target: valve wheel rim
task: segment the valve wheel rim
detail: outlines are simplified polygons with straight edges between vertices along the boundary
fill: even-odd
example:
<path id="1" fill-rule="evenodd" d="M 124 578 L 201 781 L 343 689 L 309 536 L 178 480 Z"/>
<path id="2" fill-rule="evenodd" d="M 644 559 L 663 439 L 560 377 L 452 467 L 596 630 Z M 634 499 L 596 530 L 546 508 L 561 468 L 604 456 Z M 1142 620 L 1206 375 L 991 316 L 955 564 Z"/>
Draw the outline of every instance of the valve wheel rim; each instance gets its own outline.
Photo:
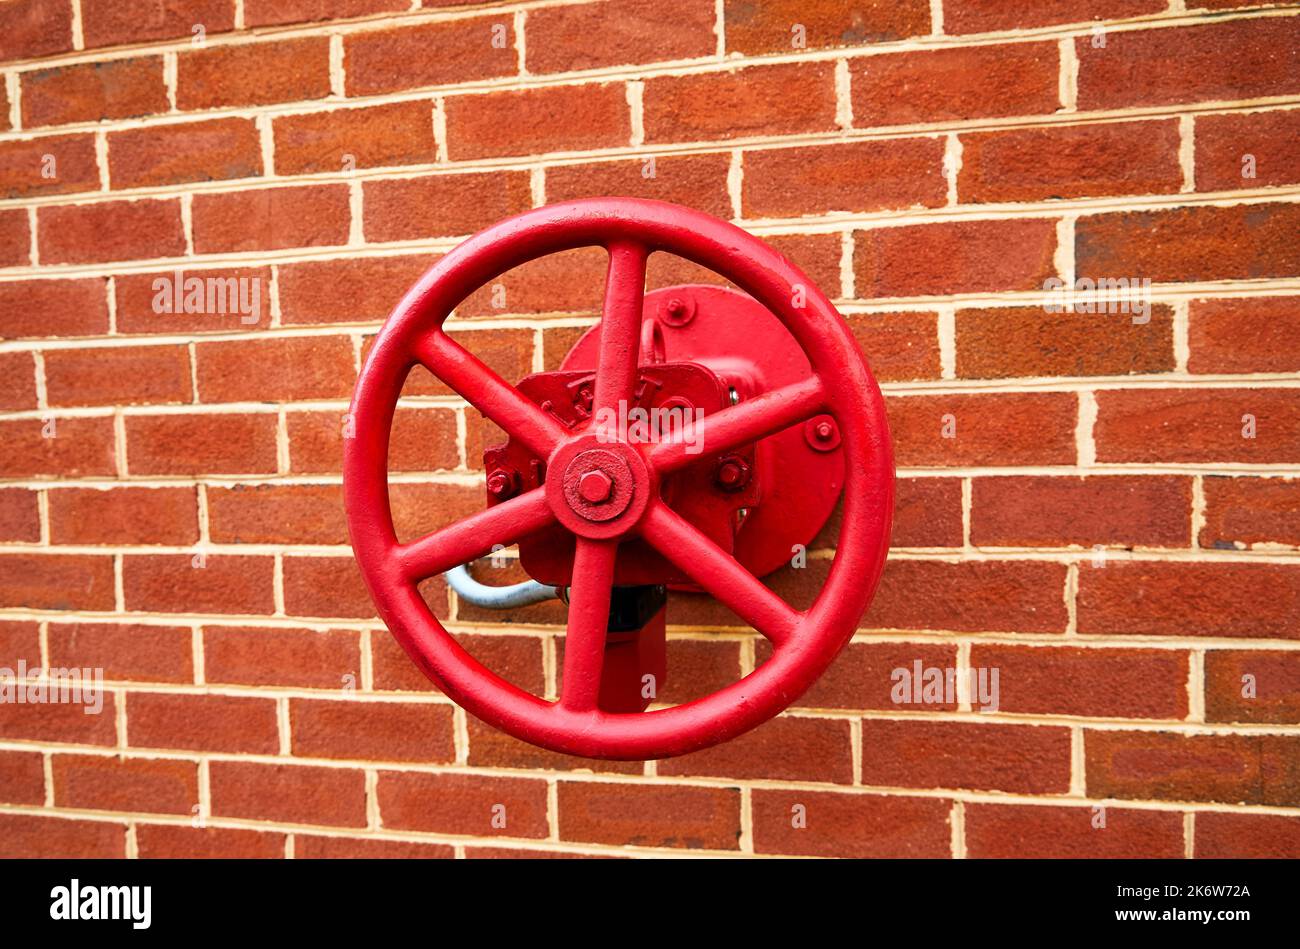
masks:
<path id="1" fill-rule="evenodd" d="M 775 716 L 808 689 L 851 637 L 877 586 L 888 546 L 893 503 L 893 460 L 882 396 L 849 330 L 822 291 L 777 251 L 732 224 L 692 210 L 656 201 L 610 197 L 549 206 L 507 219 L 470 238 L 433 265 L 401 300 L 377 336 L 355 388 L 351 410 L 354 434 L 344 442 L 344 483 L 349 531 L 363 578 L 380 615 L 408 654 L 436 685 L 475 716 L 517 737 L 555 751 L 597 758 L 642 759 L 682 754 L 728 740 Z M 713 455 L 829 412 L 837 421 L 846 459 L 842 525 L 836 551 L 821 592 L 808 610 L 797 612 L 660 499 L 657 479 L 694 460 L 679 441 L 629 449 L 645 461 L 650 489 L 639 510 L 604 522 L 587 520 L 577 539 L 561 695 L 555 702 L 525 692 L 479 664 L 443 627 L 418 591 L 418 582 L 559 522 L 570 529 L 551 485 L 565 469 L 548 464 L 549 483 L 408 543 L 397 542 L 388 495 L 387 462 L 391 425 L 401 387 L 411 369 L 421 364 L 501 427 L 548 461 L 576 455 L 591 432 L 571 433 L 442 331 L 445 318 L 471 293 L 511 268 L 548 254 L 585 246 L 603 246 L 609 254 L 593 412 L 627 398 L 637 376 L 646 258 L 656 250 L 682 257 L 726 277 L 769 309 L 789 329 L 813 367 L 810 378 L 705 416 L 699 436 Z M 774 644 L 770 659 L 736 683 L 682 705 L 638 713 L 610 713 L 596 707 L 615 560 L 620 538 L 639 535 Z"/>

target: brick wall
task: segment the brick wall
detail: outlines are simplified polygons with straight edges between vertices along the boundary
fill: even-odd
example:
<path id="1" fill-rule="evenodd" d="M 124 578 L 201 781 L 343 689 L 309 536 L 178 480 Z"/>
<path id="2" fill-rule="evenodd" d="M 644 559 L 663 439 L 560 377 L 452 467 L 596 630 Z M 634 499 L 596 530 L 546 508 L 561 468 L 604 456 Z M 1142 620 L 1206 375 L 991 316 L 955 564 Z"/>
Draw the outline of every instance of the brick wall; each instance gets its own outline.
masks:
<path id="1" fill-rule="evenodd" d="M 880 2 L 548 0 L 471 6 L 449 0 L 0 0 L 0 666 L 102 667 L 108 691 L 101 715 L 65 705 L 0 704 L 0 853 L 93 855 L 458 856 L 679 852 L 841 855 L 1300 856 L 1300 7 L 1189 0 L 903 0 Z M 887 392 L 899 467 L 895 548 L 871 613 L 827 677 L 782 717 L 734 742 L 676 760 L 610 764 L 546 754 L 481 725 L 433 691 L 378 623 L 350 559 L 340 499 L 340 426 L 365 346 L 399 295 L 438 254 L 499 217 L 549 202 L 614 192 L 664 198 L 731 219 L 780 248 L 838 301 Z M 505 307 L 479 293 L 451 321 L 458 338 L 508 378 L 554 366 L 598 310 L 604 254 L 580 250 L 526 266 L 503 280 Z M 395 431 L 393 502 L 404 533 L 422 532 L 482 506 L 481 421 L 428 376 L 411 379 Z M 498 615 L 460 603 L 436 582 L 427 595 L 471 651 L 524 687 L 553 696 L 564 609 L 554 602 Z M 763 661 L 767 647 L 717 605 L 679 596 L 670 607 L 671 702 L 716 689 Z M 1001 702 L 993 714 L 958 701 L 903 707 L 890 700 L 891 669 L 925 666 L 1000 670 Z M 1149 317 L 1046 311 L 1042 286 L 1049 279 L 1150 279 Z M 184 275 L 241 278 L 260 295 L 253 313 L 157 313 L 155 279 Z M 829 562 L 826 548 L 772 583 L 803 603 Z M 650 284 L 717 279 L 656 255 Z"/>

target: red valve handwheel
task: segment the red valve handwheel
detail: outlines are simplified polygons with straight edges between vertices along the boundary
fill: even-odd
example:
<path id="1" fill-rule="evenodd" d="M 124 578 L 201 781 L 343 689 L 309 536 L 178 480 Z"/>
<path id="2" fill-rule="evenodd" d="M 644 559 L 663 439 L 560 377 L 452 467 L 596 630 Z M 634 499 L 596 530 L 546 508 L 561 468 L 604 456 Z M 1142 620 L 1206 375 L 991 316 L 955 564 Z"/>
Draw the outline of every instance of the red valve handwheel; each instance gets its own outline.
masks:
<path id="1" fill-rule="evenodd" d="M 345 441 L 344 476 L 349 531 L 361 571 L 382 619 L 418 666 L 449 696 L 483 721 L 526 741 L 555 751 L 597 758 L 638 759 L 679 755 L 727 740 L 778 714 L 813 683 L 852 635 L 876 588 L 888 548 L 893 500 L 893 461 L 882 397 L 849 329 L 824 294 L 780 253 L 731 224 L 692 210 L 656 201 L 609 197 L 549 206 L 510 218 L 472 237 L 437 262 L 402 299 L 378 335 L 358 381 L 352 403 L 355 436 Z M 791 607 L 660 499 L 659 479 L 695 460 L 678 440 L 643 446 L 598 440 L 589 428 L 571 432 L 449 337 L 441 327 L 449 314 L 466 296 L 511 268 L 547 254 L 584 246 L 604 246 L 609 254 L 593 411 L 630 399 L 638 365 L 646 259 L 652 251 L 668 251 L 726 277 L 777 315 L 809 357 L 811 377 L 707 415 L 695 433 L 710 454 L 742 446 L 825 412 L 835 416 L 846 452 L 842 529 L 826 583 L 811 608 L 801 613 Z M 773 643 L 772 657 L 743 680 L 687 704 L 639 713 L 610 713 L 597 707 L 613 572 L 620 538 L 638 535 Z M 554 703 L 522 691 L 485 668 L 465 651 L 434 617 L 416 587 L 420 582 L 558 522 L 577 535 L 560 700 Z M 386 489 L 389 437 L 395 406 L 407 374 L 419 363 L 548 463 L 546 484 L 409 543 L 397 542 Z M 582 491 L 567 490 L 597 464 L 614 481 L 598 520 L 585 516 Z"/>

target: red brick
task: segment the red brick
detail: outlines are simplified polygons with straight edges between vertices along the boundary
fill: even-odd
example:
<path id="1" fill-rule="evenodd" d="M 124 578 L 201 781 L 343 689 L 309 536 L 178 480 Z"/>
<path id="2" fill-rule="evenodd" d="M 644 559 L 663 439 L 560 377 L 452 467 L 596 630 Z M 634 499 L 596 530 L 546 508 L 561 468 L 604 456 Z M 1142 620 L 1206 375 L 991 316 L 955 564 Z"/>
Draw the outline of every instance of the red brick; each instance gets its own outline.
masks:
<path id="1" fill-rule="evenodd" d="M 41 336 L 89 336 L 107 333 L 109 324 L 105 278 L 85 278 L 81 279 L 44 279 L 0 282 L 0 335 L 10 338 Z"/>
<path id="2" fill-rule="evenodd" d="M 961 481 L 954 478 L 902 478 L 895 481 L 894 515 L 891 547 L 953 547 L 962 545 Z"/>
<path id="3" fill-rule="evenodd" d="M 741 679 L 740 643 L 734 641 L 675 639 L 669 639 L 667 643 L 667 679 L 657 686 L 656 701 L 671 704 L 679 704 L 711 694 Z"/>
<path id="4" fill-rule="evenodd" d="M 199 399 L 206 403 L 328 399 L 349 397 L 355 378 L 355 358 L 351 339 L 345 335 L 256 340 L 241 340 L 200 343 L 195 348 L 196 372 Z"/>
<path id="5" fill-rule="evenodd" d="M 115 473 L 113 420 L 108 417 L 52 418 L 47 422 L 37 419 L 11 420 L 0 424 L 0 443 L 5 444 L 5 452 L 0 455 L 0 477 L 19 478 L 44 475 L 64 477 L 111 475 Z"/>
<path id="6" fill-rule="evenodd" d="M 1078 628 L 1080 633 L 1197 636 L 1300 638 L 1300 569 L 1288 565 L 1240 563 L 1117 562 L 1098 568 L 1079 569 Z"/>
<path id="7" fill-rule="evenodd" d="M 0 557 L 0 607 L 24 607 L 43 610 L 66 610 L 111 611 L 114 607 L 113 576 L 113 558 L 109 556 L 70 554 L 43 554 L 7 553 Z"/>
<path id="8" fill-rule="evenodd" d="M 121 859 L 126 857 L 126 828 L 119 823 L 49 818 L 19 814 L 0 814 L 0 857 L 8 858 Z"/>
<path id="9" fill-rule="evenodd" d="M 296 835 L 294 843 L 294 859 L 453 859 L 455 854 L 454 848 L 448 845 L 381 839 L 367 839 Z"/>
<path id="10" fill-rule="evenodd" d="M 273 583 L 273 559 L 269 556 L 161 554 L 157 555 L 129 555 L 123 558 L 123 583 L 126 609 L 179 613 L 202 613 L 269 614 L 274 610 Z"/>
<path id="11" fill-rule="evenodd" d="M 584 150 L 627 145 L 631 137 L 630 115 L 624 83 L 596 83 L 571 86 L 552 86 L 450 97 L 446 102 L 446 121 L 449 157 L 453 160 Z"/>
<path id="12" fill-rule="evenodd" d="M 290 544 L 346 544 L 348 540 L 341 485 L 288 485 L 261 484 L 224 487 L 209 486 L 207 492 L 211 540 L 215 543 Z"/>
<path id="13" fill-rule="evenodd" d="M 1194 817 L 1194 856 L 1198 858 L 1218 859 L 1235 858 L 1300 858 L 1300 817 L 1293 817 L 1267 814 L 1223 813 L 1200 811 Z"/>
<path id="14" fill-rule="evenodd" d="M 31 231 L 26 210 L 21 208 L 0 210 L 0 267 L 16 266 L 24 266 L 31 263 Z M 0 284 L 0 290 L 5 285 Z"/>
<path id="15" fill-rule="evenodd" d="M 1074 313 L 1070 304 L 1060 304 L 1064 312 L 1046 312 L 1042 306 L 959 310 L 956 317 L 956 371 L 959 378 L 990 378 L 1146 374 L 1174 370 L 1173 315 L 1170 306 L 1145 304 L 1149 309 L 1143 314 L 1135 311 L 1139 301 L 1126 299 L 1105 304 L 1131 312 Z"/>
<path id="16" fill-rule="evenodd" d="M 516 314 L 599 313 L 607 266 L 607 254 L 600 248 L 580 248 L 539 258 L 512 269 L 464 300 L 456 309 L 457 317 L 502 316 Z"/>
<path id="17" fill-rule="evenodd" d="M 1109 109 L 1141 105 L 1149 106 L 1202 101 L 1239 100 L 1282 95 L 1300 90 L 1300 21 L 1289 18 L 1258 18 L 1174 28 L 1108 32 L 1105 46 L 1094 46 L 1090 36 L 1075 39 L 1078 62 L 1078 107 L 1082 110 Z"/>
<path id="18" fill-rule="evenodd" d="M 417 409 L 398 409 L 395 415 L 390 445 L 389 468 L 393 472 L 447 470 L 458 466 L 454 412 L 445 408 Z M 333 412 L 292 413 L 288 416 L 292 467 L 295 472 L 340 472 L 343 416 Z"/>
<path id="19" fill-rule="evenodd" d="M 643 96 L 645 141 L 650 142 L 732 139 L 744 137 L 824 132 L 836 129 L 836 96 L 833 64 L 826 62 L 763 65 L 740 70 L 649 78 L 644 84 Z"/>
<path id="20" fill-rule="evenodd" d="M 854 265 L 858 298 L 935 295 L 989 291 L 1041 290 L 1046 279 L 1056 275 L 1054 256 L 1057 247 L 1054 221 L 1010 219 L 990 221 L 963 221 L 879 228 L 855 233 Z"/>
<path id="21" fill-rule="evenodd" d="M 548 835 L 546 782 L 535 779 L 504 778 L 493 776 L 380 771 L 377 794 L 382 824 L 387 829 L 410 829 L 430 832 L 484 836 L 543 838 Z M 505 827 L 493 826 L 493 819 L 504 816 Z"/>
<path id="22" fill-rule="evenodd" d="M 128 118 L 169 111 L 169 103 L 163 77 L 163 58 L 157 55 L 76 64 L 20 73 L 22 118 L 24 128 Z"/>
<path id="23" fill-rule="evenodd" d="M 1087 794 L 1092 797 L 1194 801 L 1290 806 L 1300 803 L 1300 736 L 1259 734 L 1197 735 L 1155 732 L 1087 730 L 1084 734 Z"/>
<path id="24" fill-rule="evenodd" d="M 23 352 L 0 353 L 0 409 L 13 410 L 33 409 L 37 407 L 35 362 L 32 353 Z"/>
<path id="25" fill-rule="evenodd" d="M 1225 549 L 1244 548 L 1267 544 L 1282 544 L 1300 547 L 1300 480 L 1284 478 L 1260 478 L 1211 476 L 1204 479 L 1203 488 L 1205 501 L 1204 524 L 1199 536 L 1200 546 Z"/>
<path id="26" fill-rule="evenodd" d="M 1113 195 L 1171 193 L 1179 191 L 1183 179 L 1178 157 L 1180 139 L 1177 121 L 1173 119 L 1155 122 L 1122 122 L 1007 130 L 961 136 L 962 160 L 958 181 L 958 196 L 964 202 L 1014 202 Z"/>
<path id="27" fill-rule="evenodd" d="M 209 765 L 213 816 L 307 824 L 363 827 L 366 823 L 365 773 L 361 770 L 287 765 L 268 765 L 236 761 L 214 761 Z"/>
<path id="28" fill-rule="evenodd" d="M 1073 464 L 1076 458 L 1075 435 L 1077 401 L 1072 394 L 1052 392 L 893 397 L 887 401 L 896 462 L 900 467 L 1046 465 Z M 944 437 L 945 431 L 953 433 L 951 437 Z"/>
<path id="29" fill-rule="evenodd" d="M 280 749 L 275 699 L 208 695 L 161 693 L 131 693 L 127 700 L 127 741 L 130 746 L 139 748 L 182 749 L 197 751 L 260 754 L 275 754 Z"/>
<path id="30" fill-rule="evenodd" d="M 269 267 L 257 268 L 208 268 L 200 270 L 176 270 L 164 273 L 122 274 L 115 277 L 116 331 L 121 334 L 174 332 L 188 334 L 223 331 L 246 331 L 255 326 L 269 325 L 271 272 Z M 185 312 L 188 297 L 189 308 L 201 312 Z"/>
<path id="31" fill-rule="evenodd" d="M 112 188 L 150 187 L 189 182 L 232 179 L 260 176 L 263 171 L 258 130 L 251 119 L 230 118 L 207 121 L 148 126 L 111 133 L 108 137 L 109 172 Z"/>
<path id="32" fill-rule="evenodd" d="M 1119 546 L 1182 547 L 1190 546 L 1192 493 L 1190 479 L 1178 477 L 1121 476 L 1083 477 L 1028 476 L 975 478 L 972 483 L 971 542 L 978 546 L 1011 547 Z"/>
<path id="33" fill-rule="evenodd" d="M 357 168 L 432 163 L 436 158 L 432 103 L 424 100 L 279 117 L 273 121 L 276 171 L 281 174 L 335 173 L 353 166 Z"/>
<path id="34" fill-rule="evenodd" d="M 1196 187 L 1199 192 L 1288 185 L 1300 182 L 1300 160 L 1293 145 L 1300 137 L 1300 109 L 1202 116 L 1197 119 L 1194 130 Z M 1247 166 L 1246 155 L 1253 156 L 1253 163 Z"/>
<path id="35" fill-rule="evenodd" d="M 893 313 L 851 314 L 844 317 L 864 354 L 876 379 L 883 382 L 939 378 L 941 372 L 936 313 L 902 311 Z"/>
<path id="36" fill-rule="evenodd" d="M 106 679 L 117 681 L 140 681 L 190 683 L 194 681 L 192 631 L 187 627 L 121 623 L 95 623 L 50 623 L 48 634 L 50 665 L 57 668 L 102 668 Z"/>
<path id="37" fill-rule="evenodd" d="M 1054 633 L 1064 633 L 1067 618 L 1064 599 L 1066 571 L 1065 565 L 1046 561 L 1018 561 L 1002 560 L 956 563 L 928 560 L 894 560 L 889 562 L 862 627 L 873 629 L 931 629 L 970 632 L 996 631 Z"/>
<path id="38" fill-rule="evenodd" d="M 443 704 L 312 700 L 291 699 L 289 712 L 292 754 L 303 757 L 419 762 L 449 763 L 455 759 L 452 707 Z"/>
<path id="39" fill-rule="evenodd" d="M 377 321 L 386 318 L 406 292 L 436 259 L 432 254 L 414 254 L 409 256 L 355 257 L 338 260 L 289 263 L 278 266 L 278 288 L 282 323 L 289 324 Z"/>
<path id="40" fill-rule="evenodd" d="M 1300 390 L 1202 388 L 1194 389 L 1109 390 L 1096 392 L 1098 413 L 1094 434 L 1099 462 L 1196 462 L 1282 463 L 1300 461 Z M 1246 437 L 1251 422 L 1253 417 L 1254 437 Z"/>
<path id="41" fill-rule="evenodd" d="M 577 851 L 565 851 L 536 848 L 484 847 L 466 846 L 465 851 L 465 859 L 513 859 L 517 860 L 558 859 L 630 859 L 617 854 L 605 853 L 594 855 Z"/>
<path id="42" fill-rule="evenodd" d="M 71 0 L 14 0 L 0 5 L 0 60 L 13 60 L 33 58 L 73 50 Z"/>
<path id="43" fill-rule="evenodd" d="M 772 720 L 726 743 L 678 757 L 661 761 L 658 766 L 659 775 L 714 775 L 719 777 L 828 782 L 844 784 L 852 783 L 852 756 L 849 723 L 841 719 L 782 717 Z"/>
<path id="44" fill-rule="evenodd" d="M 938 137 L 856 142 L 795 148 L 757 150 L 745 152 L 742 206 L 745 217 L 793 217 L 838 211 L 859 212 L 916 207 L 938 207 L 946 202 L 947 186 L 943 170 L 944 142 Z"/>
<path id="45" fill-rule="evenodd" d="M 99 176 L 93 136 L 88 134 L 52 136 L 0 142 L 0 198 L 32 197 L 37 195 L 92 191 L 100 189 Z"/>
<path id="46" fill-rule="evenodd" d="M 77 206 L 41 207 L 37 209 L 40 259 L 43 264 L 81 264 L 162 257 L 175 257 L 186 253 L 179 199 L 162 200 L 109 201 Z"/>
<path id="47" fill-rule="evenodd" d="M 464 649 L 493 673 L 532 694 L 541 695 L 545 692 L 541 640 L 531 636 L 516 636 L 497 634 L 457 634 L 457 640 Z M 371 632 L 371 651 L 375 689 L 379 691 L 408 691 L 433 692 L 437 689 L 424 675 L 387 630 Z"/>
<path id="48" fill-rule="evenodd" d="M 1300 652 L 1253 650 L 1210 650 L 1205 653 L 1205 708 L 1207 721 L 1292 724 L 1300 723 Z"/>
<path id="49" fill-rule="evenodd" d="M 850 59 L 851 99 L 855 127 L 865 127 L 967 120 L 996 117 L 1051 114 L 1059 108 L 1059 56 L 1057 44 L 1044 42 L 973 46 L 897 53 Z"/>
<path id="50" fill-rule="evenodd" d="M 1196 373 L 1300 372 L 1300 347 L 1294 344 L 1300 336 L 1300 297 L 1248 297 L 1231 299 L 1191 301 L 1189 318 L 1189 371 Z"/>
<path id="51" fill-rule="evenodd" d="M 726 153 L 653 156 L 653 165 L 645 158 L 621 159 L 602 162 L 556 165 L 545 170 L 545 187 L 547 203 L 556 203 L 587 197 L 599 197 L 612 194 L 654 199 L 683 205 L 726 219 L 733 215 L 727 186 L 730 158 Z"/>
<path id="52" fill-rule="evenodd" d="M 342 245 L 348 241 L 350 216 L 348 187 L 340 184 L 332 185 L 269 188 L 217 194 L 201 193 L 193 197 L 193 227 L 194 245 L 196 253 L 221 253 L 296 247 Z"/>
<path id="53" fill-rule="evenodd" d="M 182 110 L 258 105 L 324 98 L 330 94 L 329 38 L 324 35 L 289 40 L 208 47 L 181 52 L 177 58 L 176 96 L 178 108 Z"/>
<path id="54" fill-rule="evenodd" d="M 407 11 L 411 5 L 407 0 L 245 0 L 245 24 L 249 27 L 301 23 L 359 17 L 377 13 Z"/>
<path id="55" fill-rule="evenodd" d="M 44 354 L 46 384 L 50 406 L 82 406 L 185 403 L 192 399 L 188 350 L 182 345 L 172 344 L 159 346 L 103 347 L 84 349 L 53 349 Z"/>
<path id="56" fill-rule="evenodd" d="M 889 642 L 850 642 L 840 653 L 828 669 L 794 705 L 801 708 L 820 708 L 898 710 L 901 704 L 895 701 L 892 695 L 898 681 L 894 676 L 895 670 L 904 669 L 911 675 L 918 660 L 925 667 L 956 668 L 957 659 L 955 646 Z M 771 654 L 771 647 L 764 639 L 756 644 L 757 662 L 766 662 Z M 951 711 L 957 710 L 957 702 L 928 703 L 924 710 Z"/>
<path id="57" fill-rule="evenodd" d="M 1070 730 L 1063 727 L 980 724 L 961 722 L 896 721 L 866 719 L 862 723 L 862 783 L 873 786 L 931 788 L 940 787 L 1036 794 L 1066 792 L 1070 782 Z"/>
<path id="58" fill-rule="evenodd" d="M 514 382 L 531 373 L 533 340 L 533 331 L 524 329 L 494 329 L 485 331 L 471 330 L 449 332 L 450 337 L 508 381 Z M 451 395 L 454 391 L 422 368 L 408 377 L 403 395 Z M 427 416 L 412 414 L 407 418 L 418 420 Z M 368 347 L 371 340 L 367 340 L 367 347 L 363 357 L 368 354 Z M 399 438 L 395 432 L 394 442 Z"/>
<path id="59" fill-rule="evenodd" d="M 186 761 L 57 754 L 51 757 L 55 805 L 80 809 L 120 811 L 147 811 L 153 813 L 189 814 L 199 801 L 197 763 Z"/>
<path id="60" fill-rule="evenodd" d="M 50 541 L 54 544 L 152 544 L 183 545 L 196 543 L 199 538 L 196 490 L 192 487 L 153 488 L 122 486 L 106 490 L 97 488 L 58 488 L 48 490 Z"/>
<path id="61" fill-rule="evenodd" d="M 352 33 L 344 38 L 344 65 L 347 95 L 352 96 L 372 95 L 408 89 L 477 81 L 513 75 L 519 70 L 512 16 L 498 15 L 487 17 L 434 22 L 405 27 Z"/>
<path id="62" fill-rule="evenodd" d="M 1089 21 L 1123 19 L 1162 12 L 1167 8 L 1164 0 L 1060 0 L 1030 0 L 1010 5 L 1000 0 L 948 0 L 944 6 L 944 30 L 949 33 L 962 34 L 1026 29 L 1068 23 L 1085 23 Z"/>
<path id="63" fill-rule="evenodd" d="M 848 858 L 944 858 L 951 855 L 950 801 L 934 798 L 759 789 L 753 792 L 753 831 L 755 852 Z"/>
<path id="64" fill-rule="evenodd" d="M 361 674 L 360 635 L 354 631 L 217 626 L 208 626 L 203 629 L 204 669 L 206 682 L 251 685 L 273 685 L 309 688 L 340 689 L 359 687 Z"/>
<path id="65" fill-rule="evenodd" d="M 137 853 L 140 859 L 280 859 L 285 856 L 285 834 L 225 828 L 197 828 L 186 826 L 136 824 Z"/>
<path id="66" fill-rule="evenodd" d="M 285 610 L 288 615 L 369 619 L 375 616 L 375 608 L 363 584 L 353 557 L 332 557 L 286 556 L 283 560 L 283 575 Z"/>
<path id="67" fill-rule="evenodd" d="M 39 625 L 35 622 L 0 620 L 0 665 L 12 669 L 16 668 L 19 661 L 26 662 L 31 669 L 42 665 L 41 657 Z"/>
<path id="68" fill-rule="evenodd" d="M 38 499 L 38 492 L 23 488 L 0 488 L 0 541 L 39 542 L 41 534 Z"/>
<path id="69" fill-rule="evenodd" d="M 0 130 L 9 130 L 12 126 L 9 113 L 10 107 L 7 89 L 0 89 Z"/>
<path id="70" fill-rule="evenodd" d="M 501 219 L 528 209 L 532 206 L 529 173 L 522 171 L 499 171 L 473 174 L 445 174 L 414 178 L 374 180 L 364 184 L 364 230 L 367 242 L 381 242 L 471 234 Z"/>
<path id="71" fill-rule="evenodd" d="M 276 416 L 271 413 L 247 414 L 223 414 L 185 415 L 130 416 L 125 419 L 128 450 L 128 467 L 133 474 L 272 473 L 276 472 Z"/>
<path id="72" fill-rule="evenodd" d="M 468 716 L 467 723 L 469 743 L 469 765 L 475 767 L 522 769 L 530 772 L 543 771 L 589 771 L 635 775 L 644 774 L 644 763 L 632 761 L 612 761 L 571 756 L 549 751 L 517 739 L 493 727 L 481 722 L 473 716 Z"/>
<path id="73" fill-rule="evenodd" d="M 150 41 L 194 37 L 193 27 L 200 24 L 207 35 L 228 31 L 234 28 L 234 0 L 103 0 L 81 0 L 85 46 L 89 48 Z"/>
<path id="74" fill-rule="evenodd" d="M 811 4 L 797 0 L 779 0 L 757 4 L 739 0 L 726 0 L 724 7 L 725 34 L 728 52 L 750 54 L 790 52 L 806 48 L 812 49 L 866 45 L 928 34 L 931 30 L 930 5 L 924 0 L 910 0 L 889 4 L 860 0 L 849 3 L 821 2 Z M 802 26 L 803 30 L 796 33 L 795 26 Z"/>
<path id="75" fill-rule="evenodd" d="M 661 61 L 712 57 L 716 49 L 714 4 L 706 0 L 684 0 L 675 4 L 668 18 L 632 0 L 611 0 L 601 3 L 530 9 L 526 24 L 526 70 L 535 74 L 573 71 Z"/>
<path id="76" fill-rule="evenodd" d="M 1092 717 L 1182 719 L 1187 716 L 1188 653 L 1180 651 L 1162 650 L 1000 646 L 976 644 L 972 647 L 970 664 L 973 669 L 999 670 L 998 709 L 1004 712 Z"/>
<path id="77" fill-rule="evenodd" d="M 0 703 L 0 736 L 5 740 L 21 740 L 45 743 L 67 743 L 112 746 L 117 744 L 115 720 L 115 699 L 111 693 L 101 693 L 103 708 L 96 714 L 94 702 L 86 703 L 68 702 L 35 706 L 13 702 Z"/>
<path id="78" fill-rule="evenodd" d="M 1176 859 L 1184 855 L 1182 813 L 1104 806 L 1034 806 L 983 804 L 965 805 L 965 828 L 967 856 L 974 859 L 1000 858 L 1011 859 L 1093 858 L 1098 859 Z"/>
<path id="79" fill-rule="evenodd" d="M 1147 278 L 1157 283 L 1288 277 L 1300 274 L 1300 244 L 1293 239 L 1300 226 L 1300 204 L 1257 204 L 1222 207 L 1208 206 L 1080 217 L 1076 227 L 1076 272 L 1094 278 L 1120 276 Z"/>
<path id="80" fill-rule="evenodd" d="M 20 804 L 43 805 L 45 798 L 43 760 L 43 754 L 12 751 L 0 752 L 0 801 L 11 804 Z"/>
<path id="81" fill-rule="evenodd" d="M 738 850 L 740 833 L 740 798 L 738 788 L 724 788 L 617 783 L 561 781 L 558 786 L 558 820 L 560 837 L 565 840 L 619 845 L 692 849 Z"/>

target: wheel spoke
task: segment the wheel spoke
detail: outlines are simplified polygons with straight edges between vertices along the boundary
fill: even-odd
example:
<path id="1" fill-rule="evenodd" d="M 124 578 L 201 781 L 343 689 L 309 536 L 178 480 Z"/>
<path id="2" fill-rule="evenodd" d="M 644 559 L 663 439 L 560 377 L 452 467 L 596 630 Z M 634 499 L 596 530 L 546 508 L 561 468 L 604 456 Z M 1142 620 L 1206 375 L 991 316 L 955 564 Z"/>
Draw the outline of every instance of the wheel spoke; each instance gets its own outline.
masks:
<path id="1" fill-rule="evenodd" d="M 602 673 L 618 541 L 578 538 L 570 594 L 560 704 L 571 711 L 590 711 L 597 707 Z"/>
<path id="2" fill-rule="evenodd" d="M 651 545 L 703 588 L 777 646 L 796 632 L 804 615 L 787 604 L 736 560 L 700 531 L 660 501 L 652 506 L 642 526 L 642 535 Z"/>
<path id="3" fill-rule="evenodd" d="M 651 462 L 660 473 L 667 473 L 685 466 L 699 459 L 701 451 L 711 454 L 727 451 L 752 442 L 811 417 L 824 407 L 825 395 L 820 379 L 814 375 L 806 379 L 763 394 L 751 400 L 734 405 L 705 416 L 689 433 L 677 432 L 672 438 L 660 442 L 650 454 Z"/>
<path id="4" fill-rule="evenodd" d="M 454 391 L 512 436 L 519 438 L 533 452 L 545 458 L 567 434 L 561 424 L 526 397 L 475 356 L 440 330 L 422 337 L 417 346 L 416 359 Z"/>
<path id="5" fill-rule="evenodd" d="M 641 328 L 647 255 L 647 249 L 642 245 L 629 242 L 616 242 L 609 245 L 609 259 L 600 331 L 600 350 L 592 412 L 608 409 L 617 412 L 620 400 L 630 404 L 636 379 Z"/>
<path id="6" fill-rule="evenodd" d="M 401 573 L 407 580 L 418 581 L 439 574 L 491 552 L 494 547 L 506 547 L 552 523 L 554 519 L 542 488 L 537 488 L 396 548 L 395 555 Z"/>

